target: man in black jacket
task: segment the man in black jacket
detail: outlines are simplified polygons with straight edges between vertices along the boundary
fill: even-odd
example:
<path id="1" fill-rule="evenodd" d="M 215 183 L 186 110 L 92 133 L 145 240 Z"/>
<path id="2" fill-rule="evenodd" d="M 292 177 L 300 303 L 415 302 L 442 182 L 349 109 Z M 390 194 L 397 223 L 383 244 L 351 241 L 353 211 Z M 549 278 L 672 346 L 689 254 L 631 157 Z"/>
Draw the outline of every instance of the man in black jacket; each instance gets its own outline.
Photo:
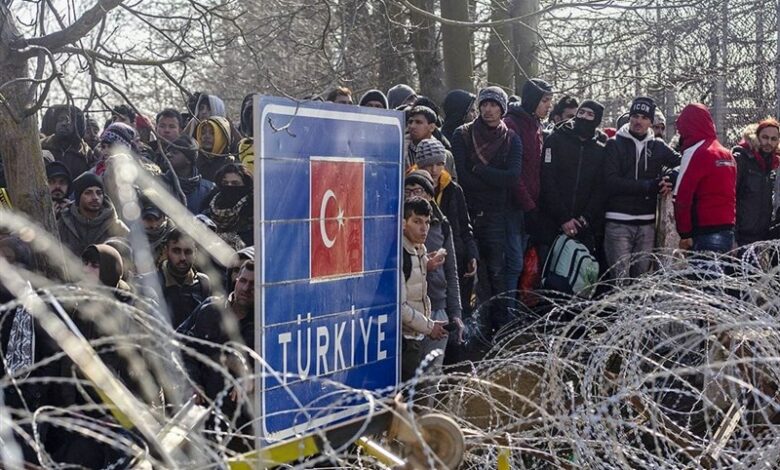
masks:
<path id="1" fill-rule="evenodd" d="M 252 372 L 244 367 L 248 360 L 251 368 L 251 359 L 242 356 L 242 352 L 238 348 L 226 349 L 221 347 L 231 342 L 245 345 L 250 348 L 254 348 L 254 262 L 246 261 L 242 266 L 233 290 L 226 299 L 214 297 L 200 305 L 177 330 L 182 333 L 202 341 L 189 344 L 201 355 L 208 357 L 217 364 L 226 364 L 232 375 L 238 379 Z M 215 400 L 220 393 L 231 386 L 225 383 L 223 374 L 192 354 L 185 354 L 184 363 L 191 380 L 197 386 L 199 399 Z M 230 420 L 237 414 L 236 426 L 242 434 L 251 435 L 251 416 L 245 406 L 237 407 L 243 394 L 233 388 L 222 401 L 222 414 Z M 234 439 L 228 446 L 234 450 L 246 450 L 253 444 Z M 253 389 L 253 381 L 249 380 L 243 383 L 245 393 L 250 393 Z"/>
<path id="2" fill-rule="evenodd" d="M 604 198 L 603 167 L 605 156 L 606 135 L 597 129 L 601 122 L 604 109 L 600 103 L 586 99 L 580 106 L 574 119 L 563 123 L 557 127 L 545 142 L 542 155 L 540 218 L 540 256 L 543 260 L 549 248 L 559 233 L 578 239 L 595 252 L 597 230 L 603 217 Z"/>
<path id="3" fill-rule="evenodd" d="M 479 280 L 480 301 L 487 301 L 504 292 L 517 290 L 523 266 L 522 238 L 524 234 L 522 209 L 516 205 L 513 198 L 519 184 L 523 157 L 522 140 L 502 121 L 507 109 L 507 95 L 500 87 L 487 87 L 480 91 L 478 99 L 479 117 L 474 121 L 458 128 L 453 135 L 452 145 L 459 181 L 464 191 L 474 226 L 474 232 L 486 275 Z M 491 328 L 498 329 L 509 320 L 507 308 L 504 302 L 494 302 L 490 315 Z"/>
<path id="4" fill-rule="evenodd" d="M 618 279 L 634 278 L 650 270 L 651 260 L 650 256 L 641 256 L 652 251 L 655 243 L 655 223 L 658 195 L 664 196 L 671 192 L 672 184 L 664 175 L 665 171 L 680 165 L 680 155 L 672 150 L 664 141 L 655 137 L 652 127 L 657 107 L 651 98 L 639 97 L 632 102 L 629 113 L 629 122 L 619 129 L 615 137 L 607 142 L 607 156 L 605 164 L 605 181 L 607 189 L 605 236 L 604 247 L 607 262 L 611 268 L 613 278 Z"/>
<path id="5" fill-rule="evenodd" d="M 768 118 L 759 123 L 748 126 L 743 133 L 743 140 L 731 150 L 737 164 L 737 173 L 736 242 L 740 246 L 770 238 L 769 230 L 771 225 L 773 208 L 772 199 L 776 178 L 775 174 L 780 162 L 780 155 L 778 155 L 778 142 L 780 138 L 780 124 L 776 119 Z"/>
<path id="6" fill-rule="evenodd" d="M 173 328 L 178 328 L 204 300 L 211 296 L 211 287 L 209 278 L 206 274 L 197 272 L 193 267 L 194 259 L 197 252 L 197 246 L 193 240 L 175 227 L 167 235 L 164 248 L 165 258 L 157 272 L 153 274 L 157 279 L 160 290 L 155 293 L 161 303 L 165 301 Z M 143 282 L 153 281 L 150 277 L 145 276 Z"/>

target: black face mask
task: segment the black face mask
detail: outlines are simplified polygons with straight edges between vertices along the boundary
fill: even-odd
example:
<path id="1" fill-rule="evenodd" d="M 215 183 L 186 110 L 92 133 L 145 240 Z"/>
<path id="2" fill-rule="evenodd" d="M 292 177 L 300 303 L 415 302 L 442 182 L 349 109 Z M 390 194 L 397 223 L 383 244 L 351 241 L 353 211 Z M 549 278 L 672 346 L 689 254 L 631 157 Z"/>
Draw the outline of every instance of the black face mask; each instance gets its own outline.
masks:
<path id="1" fill-rule="evenodd" d="M 252 193 L 252 186 L 224 186 L 220 188 L 217 204 L 222 208 L 229 207 L 236 204 L 243 197 Z"/>
<path id="2" fill-rule="evenodd" d="M 598 125 L 595 120 L 588 120 L 580 118 L 575 118 L 573 127 L 575 134 L 582 138 L 588 139 L 592 138 L 595 134 Z"/>

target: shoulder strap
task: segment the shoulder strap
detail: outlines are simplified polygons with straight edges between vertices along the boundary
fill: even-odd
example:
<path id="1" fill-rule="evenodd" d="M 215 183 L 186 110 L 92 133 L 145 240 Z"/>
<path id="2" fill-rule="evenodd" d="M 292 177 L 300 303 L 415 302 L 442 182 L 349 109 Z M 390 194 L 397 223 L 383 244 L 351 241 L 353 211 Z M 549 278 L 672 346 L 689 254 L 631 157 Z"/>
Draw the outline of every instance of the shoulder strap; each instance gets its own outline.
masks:
<path id="1" fill-rule="evenodd" d="M 402 268 L 403 270 L 405 281 L 408 281 L 411 276 L 412 268 L 412 264 L 411 255 L 404 249 L 402 249 L 403 255 L 403 261 L 402 259 L 403 264 Z"/>

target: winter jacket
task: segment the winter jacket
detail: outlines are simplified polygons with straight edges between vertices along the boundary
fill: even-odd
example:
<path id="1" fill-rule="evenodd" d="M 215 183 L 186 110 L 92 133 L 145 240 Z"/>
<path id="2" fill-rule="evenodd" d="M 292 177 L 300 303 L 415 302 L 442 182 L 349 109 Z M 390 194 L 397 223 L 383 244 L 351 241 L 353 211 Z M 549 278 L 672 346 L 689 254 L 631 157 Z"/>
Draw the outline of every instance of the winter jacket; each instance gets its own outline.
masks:
<path id="1" fill-rule="evenodd" d="M 445 117 L 441 132 L 452 143 L 454 133 L 456 129 L 465 123 L 466 115 L 476 99 L 475 94 L 459 89 L 449 91 L 446 96 L 442 105 L 442 109 Z"/>
<path id="2" fill-rule="evenodd" d="M 186 205 L 188 210 L 194 214 L 198 214 L 205 200 L 215 187 L 214 183 L 206 179 L 200 175 L 196 167 L 193 167 L 192 174 L 189 178 L 182 178 L 177 176 L 173 171 L 169 171 L 163 176 L 163 180 L 169 189 L 175 188 L 173 181 L 174 177 L 179 180 L 179 184 L 183 193 L 186 198 Z"/>
<path id="3" fill-rule="evenodd" d="M 428 259 L 423 245 L 414 245 L 407 238 L 403 236 L 404 264 L 408 263 L 408 271 L 405 265 L 402 273 L 404 277 L 401 287 L 401 301 L 402 333 L 406 338 L 420 340 L 432 332 L 434 324 L 431 318 L 431 304 L 427 292 L 426 269 Z"/>
<path id="4" fill-rule="evenodd" d="M 665 170 L 679 166 L 680 156 L 675 152 L 662 140 L 655 138 L 651 128 L 642 140 L 637 139 L 629 131 L 629 125 L 625 124 L 617 133 L 615 137 L 608 140 L 606 146 L 605 176 L 604 176 L 607 194 L 605 219 L 614 222 L 637 225 L 654 223 L 659 185 Z"/>
<path id="5" fill-rule="evenodd" d="M 743 140 L 731 150 L 737 165 L 736 196 L 736 240 L 739 245 L 743 245 L 770 239 L 769 230 L 772 221 L 773 207 L 772 199 L 777 169 L 780 164 L 780 154 L 763 155 L 759 150 L 759 144 L 756 132 L 757 125 L 753 124 L 747 127 L 743 133 Z"/>
<path id="6" fill-rule="evenodd" d="M 70 139 L 63 139 L 55 135 L 44 138 L 41 142 L 42 149 L 51 151 L 56 161 L 63 163 L 68 169 L 73 179 L 76 179 L 81 174 L 90 170 L 97 162 L 97 158 L 86 142 L 75 134 Z"/>
<path id="7" fill-rule="evenodd" d="M 508 104 L 508 111 L 504 121 L 508 127 L 516 133 L 521 139 L 523 148 L 523 156 L 522 171 L 516 197 L 519 205 L 526 213 L 537 209 L 539 200 L 541 163 L 541 152 L 543 143 L 541 122 L 534 116 L 528 113 L 518 102 Z"/>
<path id="8" fill-rule="evenodd" d="M 440 176 L 435 191 L 435 201 L 449 222 L 452 231 L 458 267 L 458 273 L 462 275 L 467 272 L 469 262 L 473 259 L 479 260 L 479 254 L 470 219 L 463 190 L 451 177 L 445 170 Z"/>
<path id="9" fill-rule="evenodd" d="M 197 272 L 192 269 L 187 273 L 181 281 L 173 276 L 168 267 L 167 259 L 156 272 L 141 277 L 139 283 L 152 288 L 157 301 L 166 303 L 173 328 L 178 328 L 195 310 L 202 302 L 211 296 L 211 284 L 207 275 Z"/>
<path id="10" fill-rule="evenodd" d="M 211 150 L 207 152 L 201 149 L 196 160 L 196 165 L 198 170 L 202 177 L 210 181 L 214 181 L 215 176 L 218 170 L 228 163 L 235 162 L 234 157 L 230 154 L 232 143 L 232 128 L 230 123 L 226 118 L 222 117 L 213 116 L 199 123 L 195 131 L 195 138 L 199 144 L 202 142 L 202 131 L 204 126 L 211 126 L 214 132 L 214 142 Z"/>
<path id="11" fill-rule="evenodd" d="M 523 150 L 520 138 L 510 128 L 511 142 L 507 154 L 494 156 L 490 161 L 489 165 L 475 165 L 472 156 L 474 152 L 474 146 L 471 135 L 470 125 L 464 125 L 455 130 L 452 141 L 455 163 L 458 173 L 458 181 L 463 189 L 469 209 L 473 213 L 484 212 L 493 213 L 504 212 L 514 205 L 512 201 L 513 196 L 516 192 L 522 168 Z"/>
<path id="12" fill-rule="evenodd" d="M 543 243 L 550 244 L 559 232 L 562 224 L 573 218 L 584 217 L 591 229 L 600 226 L 603 218 L 605 191 L 603 173 L 603 167 L 606 156 L 606 135 L 598 130 L 592 139 L 583 141 L 573 132 L 573 121 L 567 121 L 565 125 L 558 127 L 545 142 L 542 153 L 543 159 L 541 175 L 540 209 L 539 213 L 540 237 Z"/>
<path id="13" fill-rule="evenodd" d="M 112 237 L 126 237 L 130 234 L 128 227 L 120 220 L 110 199 L 105 197 L 103 207 L 96 218 L 88 219 L 79 212 L 78 203 L 71 204 L 69 208 L 61 214 L 58 224 L 59 233 L 62 244 L 72 251 L 76 256 L 80 256 L 89 245 L 99 244 Z"/>
<path id="14" fill-rule="evenodd" d="M 436 204 L 432 204 L 433 210 L 430 229 L 425 242 L 425 248 L 428 253 L 444 248 L 447 252 L 444 264 L 432 271 L 428 271 L 426 275 L 428 296 L 430 300 L 432 310 L 438 310 L 445 309 L 450 320 L 461 317 L 461 308 L 456 249 L 454 245 L 452 229 L 448 220 Z"/>
<path id="15" fill-rule="evenodd" d="M 227 301 L 221 297 L 213 297 L 203 302 L 179 327 L 177 331 L 190 337 L 211 343 L 194 342 L 189 345 L 199 353 L 219 363 L 224 363 L 222 357 L 228 353 L 219 347 L 226 344 L 232 339 L 243 340 L 243 343 L 251 348 L 254 347 L 254 315 L 250 312 L 240 320 L 236 319 L 240 338 L 230 338 L 222 315 L 233 315 L 230 305 L 230 296 Z M 205 395 L 212 400 L 225 388 L 224 378 L 221 372 L 210 367 L 202 360 L 190 354 L 184 354 L 184 363 L 191 380 L 205 391 Z M 224 405 L 230 405 L 233 401 L 226 399 Z"/>
<path id="16" fill-rule="evenodd" d="M 730 151 L 718 143 L 714 122 L 707 107 L 701 104 L 690 104 L 683 109 L 677 121 L 677 126 L 683 152 L 679 175 L 674 192 L 675 198 L 675 219 L 678 232 L 682 238 L 689 238 L 694 235 L 710 233 L 733 228 L 736 221 L 736 163 Z"/>

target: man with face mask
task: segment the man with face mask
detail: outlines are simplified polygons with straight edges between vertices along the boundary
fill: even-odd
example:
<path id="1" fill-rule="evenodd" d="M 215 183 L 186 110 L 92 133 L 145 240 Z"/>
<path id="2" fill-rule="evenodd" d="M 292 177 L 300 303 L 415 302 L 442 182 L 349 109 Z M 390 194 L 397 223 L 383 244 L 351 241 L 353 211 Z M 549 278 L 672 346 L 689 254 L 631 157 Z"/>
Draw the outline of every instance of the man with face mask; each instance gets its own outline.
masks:
<path id="1" fill-rule="evenodd" d="M 557 127 L 544 143 L 542 158 L 539 228 L 541 245 L 540 256 L 544 259 L 547 249 L 560 233 L 579 240 L 594 251 L 596 245 L 595 234 L 603 219 L 605 192 L 603 177 L 603 167 L 606 154 L 606 135 L 598 129 L 603 116 L 604 106 L 595 101 L 586 100 L 580 106 L 574 119 L 563 123 Z"/>

